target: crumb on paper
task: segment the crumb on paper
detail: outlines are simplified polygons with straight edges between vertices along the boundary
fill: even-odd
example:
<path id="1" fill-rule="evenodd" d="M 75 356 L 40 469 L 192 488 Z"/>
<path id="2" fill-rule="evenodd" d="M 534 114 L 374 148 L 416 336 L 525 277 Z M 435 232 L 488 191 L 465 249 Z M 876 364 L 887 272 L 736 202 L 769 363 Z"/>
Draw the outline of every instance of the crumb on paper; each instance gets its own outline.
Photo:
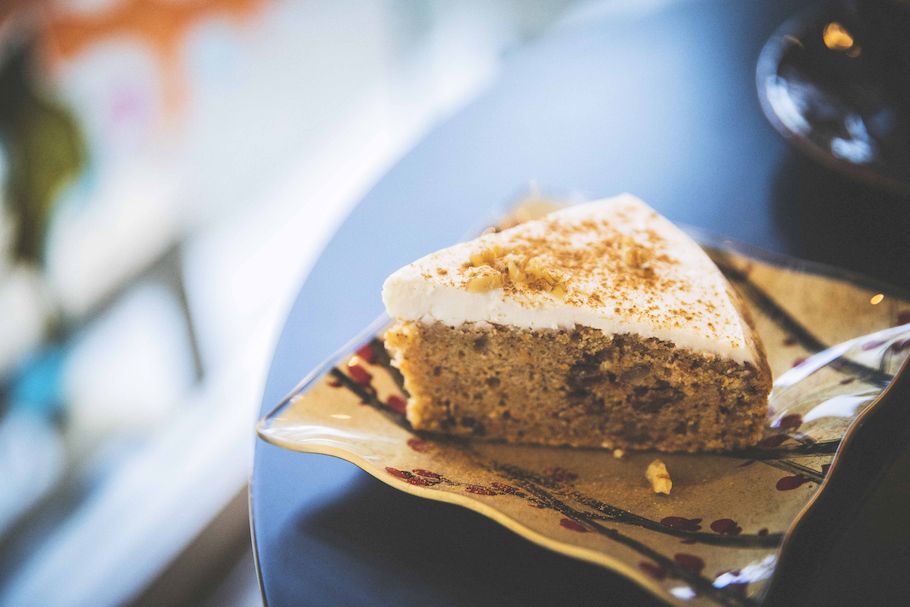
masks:
<path id="1" fill-rule="evenodd" d="M 655 493 L 669 495 L 672 488 L 672 481 L 665 464 L 659 459 L 655 459 L 649 464 L 645 473 L 646 478 L 651 484 L 652 488 Z"/>
<path id="2" fill-rule="evenodd" d="M 624 450 L 618 448 L 613 450 L 613 457 L 616 459 L 621 459 L 623 458 L 625 454 Z"/>

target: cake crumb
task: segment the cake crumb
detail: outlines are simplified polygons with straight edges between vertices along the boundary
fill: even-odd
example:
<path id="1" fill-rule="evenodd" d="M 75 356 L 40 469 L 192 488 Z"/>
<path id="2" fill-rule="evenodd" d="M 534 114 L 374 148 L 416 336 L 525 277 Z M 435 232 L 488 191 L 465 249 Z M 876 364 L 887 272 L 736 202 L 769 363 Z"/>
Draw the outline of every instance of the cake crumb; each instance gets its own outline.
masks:
<path id="1" fill-rule="evenodd" d="M 669 495 L 672 488 L 672 481 L 665 464 L 661 459 L 655 459 L 649 464 L 645 473 L 646 478 L 651 484 L 652 488 L 655 493 Z"/>
<path id="2" fill-rule="evenodd" d="M 624 450 L 618 448 L 613 450 L 613 457 L 616 459 L 620 459 L 624 458 L 625 454 Z"/>

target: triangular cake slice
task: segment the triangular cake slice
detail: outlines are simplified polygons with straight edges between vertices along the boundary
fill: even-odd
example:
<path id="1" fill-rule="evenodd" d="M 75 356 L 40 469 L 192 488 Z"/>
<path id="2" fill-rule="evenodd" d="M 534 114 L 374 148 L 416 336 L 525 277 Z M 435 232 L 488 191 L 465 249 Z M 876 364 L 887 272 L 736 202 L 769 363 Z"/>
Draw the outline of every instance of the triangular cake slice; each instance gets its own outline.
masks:
<path id="1" fill-rule="evenodd" d="M 435 252 L 396 271 L 383 284 L 383 301 L 395 322 L 386 335 L 386 346 L 403 375 L 408 393 L 407 418 L 415 429 L 527 443 L 673 451 L 726 450 L 751 446 L 760 439 L 767 411 L 770 374 L 761 345 L 746 310 L 720 271 L 693 240 L 634 196 L 626 195 L 567 208 L 525 223 Z"/>

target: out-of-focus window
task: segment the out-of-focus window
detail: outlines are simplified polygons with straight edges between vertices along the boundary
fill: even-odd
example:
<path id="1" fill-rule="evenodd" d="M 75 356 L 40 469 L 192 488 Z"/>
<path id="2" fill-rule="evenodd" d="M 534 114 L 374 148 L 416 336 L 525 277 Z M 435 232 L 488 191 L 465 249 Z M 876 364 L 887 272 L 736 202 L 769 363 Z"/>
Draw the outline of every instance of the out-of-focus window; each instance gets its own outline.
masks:
<path id="1" fill-rule="evenodd" d="M 10 3 L 0 10 L 0 488 L 0 604 L 116 604 L 134 595 L 245 484 L 258 395 L 270 349 L 288 302 L 325 241 L 359 196 L 437 120 L 470 98 L 492 78 L 504 53 L 536 34 L 561 14 L 570 1 L 442 1 L 76 0 Z"/>

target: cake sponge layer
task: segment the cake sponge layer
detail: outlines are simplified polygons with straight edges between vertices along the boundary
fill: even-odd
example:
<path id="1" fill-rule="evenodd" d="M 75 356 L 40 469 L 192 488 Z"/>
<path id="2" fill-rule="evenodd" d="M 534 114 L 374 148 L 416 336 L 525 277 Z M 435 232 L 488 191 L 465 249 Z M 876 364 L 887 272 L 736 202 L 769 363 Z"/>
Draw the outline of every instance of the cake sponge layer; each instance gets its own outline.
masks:
<path id="1" fill-rule="evenodd" d="M 525 329 L 487 323 L 465 323 L 456 327 L 440 322 L 399 321 L 386 333 L 386 345 L 404 377 L 410 397 L 406 416 L 415 429 L 522 443 L 674 451 L 720 451 L 752 446 L 761 439 L 771 382 L 768 368 L 676 347 L 673 343 L 631 334 L 608 334 L 593 328 Z"/>

